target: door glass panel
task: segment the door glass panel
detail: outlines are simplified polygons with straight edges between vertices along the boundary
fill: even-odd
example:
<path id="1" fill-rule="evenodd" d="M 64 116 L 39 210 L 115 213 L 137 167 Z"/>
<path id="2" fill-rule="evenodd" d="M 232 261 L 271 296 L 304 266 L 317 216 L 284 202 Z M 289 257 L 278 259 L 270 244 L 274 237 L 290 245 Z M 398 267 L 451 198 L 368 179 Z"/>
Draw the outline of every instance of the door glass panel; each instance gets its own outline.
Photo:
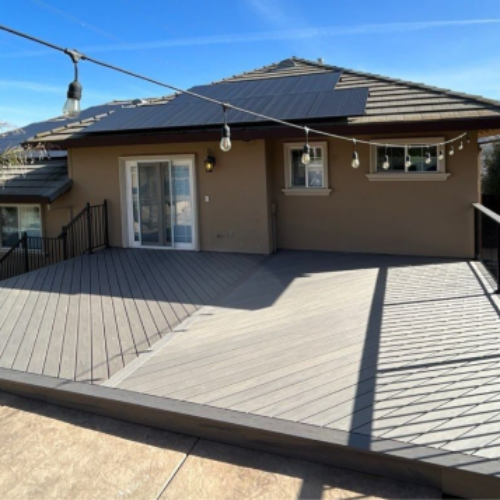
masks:
<path id="1" fill-rule="evenodd" d="M 139 195 L 138 180 L 137 167 L 133 165 L 130 169 L 131 189 L 132 210 L 133 220 L 133 234 L 135 242 L 140 242 L 140 231 L 139 208 Z"/>
<path id="2" fill-rule="evenodd" d="M 170 174 L 170 167 L 169 163 L 161 163 L 162 174 L 163 176 L 164 194 L 163 192 L 164 201 L 163 205 L 164 209 L 164 242 L 165 246 L 172 246 L 172 200 L 172 188 Z"/>
<path id="3" fill-rule="evenodd" d="M 181 163 L 173 163 L 171 170 L 173 191 L 172 196 L 174 211 L 174 243 L 180 243 L 191 244 L 193 241 L 193 223 L 194 217 L 191 193 L 192 186 L 189 166 Z"/>
<path id="4" fill-rule="evenodd" d="M 5 206 L 0 208 L 1 243 L 1 247 L 9 247 L 16 243 L 18 240 L 20 233 L 19 223 L 18 218 L 18 207 L 11 207 Z"/>
<path id="5" fill-rule="evenodd" d="M 160 191 L 159 170 L 156 163 L 138 163 L 139 180 L 140 218 L 140 228 L 142 245 L 157 245 L 161 244 L 161 230 Z"/>

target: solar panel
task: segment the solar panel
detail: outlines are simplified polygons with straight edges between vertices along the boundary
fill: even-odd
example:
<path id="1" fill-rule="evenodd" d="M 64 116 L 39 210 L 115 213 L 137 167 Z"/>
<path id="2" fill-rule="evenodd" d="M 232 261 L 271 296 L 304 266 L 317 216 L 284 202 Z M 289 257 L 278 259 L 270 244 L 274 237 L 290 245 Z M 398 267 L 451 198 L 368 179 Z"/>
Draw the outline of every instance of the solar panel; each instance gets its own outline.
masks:
<path id="1" fill-rule="evenodd" d="M 51 130 L 84 120 L 107 112 L 118 107 L 120 105 L 112 104 L 106 104 L 104 105 L 95 106 L 82 110 L 78 117 L 69 119 L 62 117 L 48 120 L 27 125 L 18 130 L 10 132 L 6 132 L 5 134 L 0 134 L 0 151 L 17 146 L 21 143 L 34 136 L 43 132 L 47 132 Z"/>
<path id="2" fill-rule="evenodd" d="M 333 89 L 341 76 L 338 72 L 238 82 L 225 82 L 218 84 L 195 87 L 189 90 L 202 95 L 262 114 L 284 120 L 291 120 L 323 118 L 334 118 L 364 115 L 368 93 L 368 88 L 337 90 Z M 221 105 L 203 101 L 191 95 L 181 94 L 165 105 L 147 106 L 120 109 L 108 117 L 91 125 L 86 129 L 86 133 L 126 130 L 158 129 L 216 125 L 223 123 L 223 113 Z M 241 111 L 228 109 L 227 118 L 230 124 L 243 123 L 253 123 L 266 120 Z"/>

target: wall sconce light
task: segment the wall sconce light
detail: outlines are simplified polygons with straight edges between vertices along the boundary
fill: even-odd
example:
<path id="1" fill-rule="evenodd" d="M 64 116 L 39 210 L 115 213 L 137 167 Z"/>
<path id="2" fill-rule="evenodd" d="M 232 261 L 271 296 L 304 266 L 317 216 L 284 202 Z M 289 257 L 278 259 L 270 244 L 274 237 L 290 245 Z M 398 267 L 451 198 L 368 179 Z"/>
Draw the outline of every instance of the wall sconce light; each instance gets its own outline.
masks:
<path id="1" fill-rule="evenodd" d="M 208 173 L 212 173 L 216 164 L 216 160 L 212 153 L 212 149 L 208 149 L 207 154 L 207 156 L 204 163 L 205 167 L 205 171 Z"/>

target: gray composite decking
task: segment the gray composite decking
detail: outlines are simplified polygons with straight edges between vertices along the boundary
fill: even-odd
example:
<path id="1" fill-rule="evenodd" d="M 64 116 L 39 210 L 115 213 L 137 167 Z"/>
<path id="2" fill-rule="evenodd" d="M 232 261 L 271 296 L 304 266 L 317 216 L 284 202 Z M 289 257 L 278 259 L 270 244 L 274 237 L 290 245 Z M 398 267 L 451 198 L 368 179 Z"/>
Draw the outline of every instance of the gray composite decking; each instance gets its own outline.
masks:
<path id="1" fill-rule="evenodd" d="M 101 383 L 122 369 L 172 331 L 180 323 L 204 306 L 214 304 L 238 282 L 256 269 L 264 257 L 257 255 L 185 252 L 152 250 L 109 249 L 67 261 L 0 282 L 0 368 L 4 368 L 72 380 Z"/>
<path id="2" fill-rule="evenodd" d="M 280 252 L 228 294 L 218 305 L 201 309 L 195 319 L 164 339 L 152 355 L 138 357 L 131 370 L 118 373 L 105 384 L 130 391 L 312 426 L 349 432 L 358 439 L 361 434 L 368 441 L 380 438 L 447 450 L 490 460 L 500 460 L 500 324 L 498 302 L 475 264 L 466 261 L 388 256 L 307 252 Z"/>

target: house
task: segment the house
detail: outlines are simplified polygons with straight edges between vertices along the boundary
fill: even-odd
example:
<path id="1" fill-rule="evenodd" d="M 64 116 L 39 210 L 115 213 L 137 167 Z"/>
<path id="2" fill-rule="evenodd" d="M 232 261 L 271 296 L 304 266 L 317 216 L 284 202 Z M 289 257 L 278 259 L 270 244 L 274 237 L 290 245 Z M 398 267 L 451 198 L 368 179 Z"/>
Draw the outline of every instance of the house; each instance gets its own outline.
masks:
<path id="1" fill-rule="evenodd" d="M 496 288 L 483 265 L 491 253 L 496 259 L 499 216 L 480 205 L 471 206 L 480 200 L 479 138 L 500 133 L 500 102 L 294 58 L 193 90 L 194 92 L 257 112 L 256 116 L 227 108 L 232 147 L 228 143 L 222 106 L 181 95 L 119 103 L 105 113 L 90 113 L 60 127 L 49 126 L 22 141 L 34 148 L 67 151 L 68 190 L 49 200 L 40 215 L 44 236 L 57 236 L 61 225 L 70 223 L 72 237 L 56 239 L 65 256 L 50 267 L 32 262 L 51 253 L 13 249 L 4 262 L 7 279 L 0 281 L 0 389 L 186 434 L 294 456 L 441 488 L 445 494 L 469 498 L 494 497 L 499 490 L 498 400 L 500 317 Z M 310 162 L 302 163 L 305 130 L 264 121 L 258 112 L 334 135 L 309 134 Z M 25 192 L 36 188 L 21 176 L 14 180 Z M 87 251 L 109 241 L 112 247 L 96 252 Z M 92 216 L 105 206 L 108 218 Z M 286 249 L 266 258 L 275 248 Z"/>
<path id="2" fill-rule="evenodd" d="M 42 217 L 47 236 L 57 235 L 63 218 L 69 222 L 72 211 L 77 211 L 87 203 L 109 202 L 110 245 L 120 247 L 171 248 L 194 250 L 269 254 L 276 248 L 458 257 L 473 257 L 473 203 L 479 201 L 480 168 L 478 138 L 500 130 L 500 102 L 479 97 L 292 57 L 283 61 L 192 90 L 245 108 L 349 138 L 345 140 L 310 134 L 312 161 L 306 167 L 300 160 L 305 139 L 303 131 L 279 125 L 230 109 L 226 116 L 231 129 L 232 149 L 225 153 L 218 148 L 224 115 L 220 106 L 183 95 L 123 103 L 101 116 L 85 114 L 85 119 L 33 135 L 27 142 L 68 151 L 68 172 L 72 188 L 53 201 Z M 207 174 L 204 163 L 209 155 L 215 158 L 215 169 Z M 460 139 L 444 148 L 432 145 L 465 135 Z M 360 168 L 351 168 L 353 150 L 359 155 Z M 401 144 L 401 148 L 384 148 L 384 143 Z M 386 154 L 389 158 L 389 169 L 381 168 Z M 354 143 L 351 138 L 380 144 Z M 405 167 L 405 156 L 409 155 L 412 163 Z"/>

